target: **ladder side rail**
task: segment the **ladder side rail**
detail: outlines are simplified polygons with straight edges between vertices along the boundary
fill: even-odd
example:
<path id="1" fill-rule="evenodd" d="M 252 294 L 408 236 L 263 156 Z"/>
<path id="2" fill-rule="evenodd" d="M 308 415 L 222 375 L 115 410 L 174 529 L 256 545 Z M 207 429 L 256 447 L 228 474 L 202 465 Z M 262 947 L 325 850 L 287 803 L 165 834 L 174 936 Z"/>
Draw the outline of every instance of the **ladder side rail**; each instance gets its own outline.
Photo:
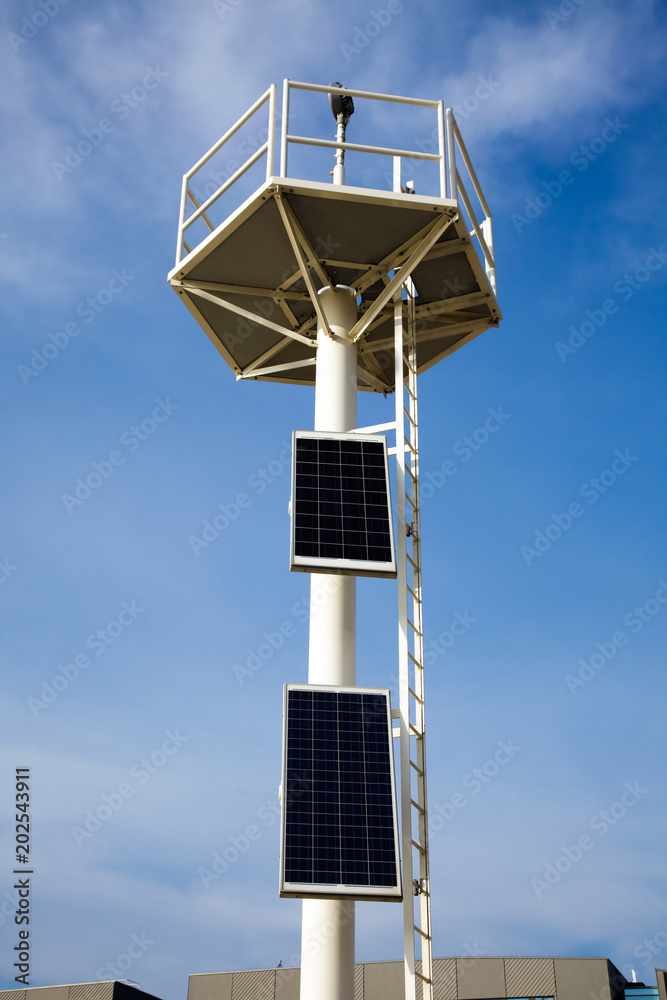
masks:
<path id="1" fill-rule="evenodd" d="M 415 307 L 414 295 L 408 294 L 408 379 L 410 406 L 410 438 L 412 446 L 409 458 L 412 469 L 413 520 L 416 524 L 416 530 L 411 537 L 413 560 L 413 619 L 418 625 L 419 631 L 414 638 L 416 716 L 421 734 L 416 741 L 418 808 L 419 841 L 423 848 L 419 855 L 420 877 L 420 904 L 422 995 L 423 1000 L 432 1000 L 432 943 L 430 889 L 425 731 L 424 644 L 421 561 L 421 546 L 418 409 Z"/>
<path id="2" fill-rule="evenodd" d="M 413 882 L 412 811 L 410 725 L 408 596 L 407 587 L 407 552 L 406 517 L 405 448 L 396 446 L 397 533 L 398 619 L 400 742 L 401 808 L 401 828 L 403 893 L 404 957 L 405 1000 L 416 1000 Z M 403 402 L 403 329 L 404 325 L 402 295 L 400 288 L 394 298 L 394 325 L 396 433 L 397 442 L 401 440 L 404 429 Z"/>

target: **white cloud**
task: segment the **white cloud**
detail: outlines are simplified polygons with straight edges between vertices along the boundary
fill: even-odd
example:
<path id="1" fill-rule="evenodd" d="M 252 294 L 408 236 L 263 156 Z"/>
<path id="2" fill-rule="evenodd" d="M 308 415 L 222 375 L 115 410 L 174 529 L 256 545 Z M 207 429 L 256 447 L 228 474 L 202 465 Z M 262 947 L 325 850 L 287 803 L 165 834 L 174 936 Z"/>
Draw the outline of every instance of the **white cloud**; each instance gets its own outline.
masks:
<path id="1" fill-rule="evenodd" d="M 445 100 L 454 106 L 474 94 L 480 76 L 493 79 L 498 85 L 492 97 L 485 101 L 465 119 L 465 135 L 483 133 L 486 138 L 505 132 L 513 132 L 534 140 L 558 145 L 571 142 L 582 117 L 590 121 L 616 110 L 627 108 L 638 102 L 651 87 L 650 67 L 657 64 L 661 46 L 657 36 L 651 36 L 653 3 L 643 3 L 624 8 L 620 14 L 610 5 L 582 7 L 558 30 L 553 30 L 545 17 L 528 23 L 498 16 L 486 19 L 467 47 L 468 66 L 465 71 L 447 76 L 442 85 Z"/>

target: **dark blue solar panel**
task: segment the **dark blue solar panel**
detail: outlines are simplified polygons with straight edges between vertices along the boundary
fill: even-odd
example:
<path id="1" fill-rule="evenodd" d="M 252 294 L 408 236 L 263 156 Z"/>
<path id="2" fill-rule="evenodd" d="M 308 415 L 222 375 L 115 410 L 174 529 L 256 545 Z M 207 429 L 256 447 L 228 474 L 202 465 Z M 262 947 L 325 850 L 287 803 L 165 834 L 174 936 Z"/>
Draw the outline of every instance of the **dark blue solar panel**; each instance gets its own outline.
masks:
<path id="1" fill-rule="evenodd" d="M 287 687 L 286 770 L 283 791 L 284 827 L 283 882 L 322 886 L 352 886 L 390 889 L 399 885 L 391 759 L 392 752 L 387 696 L 380 693 L 309 689 Z"/>
<path id="2" fill-rule="evenodd" d="M 293 511 L 294 524 L 293 557 L 356 561 L 394 566 L 384 439 L 364 440 L 351 435 L 347 438 L 307 436 L 296 436 Z"/>

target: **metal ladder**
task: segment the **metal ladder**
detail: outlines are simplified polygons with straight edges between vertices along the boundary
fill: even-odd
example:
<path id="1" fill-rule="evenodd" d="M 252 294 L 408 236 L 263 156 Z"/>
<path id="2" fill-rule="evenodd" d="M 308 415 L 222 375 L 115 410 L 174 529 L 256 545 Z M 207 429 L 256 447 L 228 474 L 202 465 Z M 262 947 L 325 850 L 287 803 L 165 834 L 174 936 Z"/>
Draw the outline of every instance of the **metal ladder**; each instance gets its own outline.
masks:
<path id="1" fill-rule="evenodd" d="M 424 674 L 419 481 L 419 465 L 414 287 L 409 279 L 404 286 L 407 298 L 398 293 L 394 301 L 394 326 L 397 490 L 399 618 L 399 695 L 400 745 L 405 983 L 405 1000 L 432 1000 L 432 946 L 425 747 Z"/>

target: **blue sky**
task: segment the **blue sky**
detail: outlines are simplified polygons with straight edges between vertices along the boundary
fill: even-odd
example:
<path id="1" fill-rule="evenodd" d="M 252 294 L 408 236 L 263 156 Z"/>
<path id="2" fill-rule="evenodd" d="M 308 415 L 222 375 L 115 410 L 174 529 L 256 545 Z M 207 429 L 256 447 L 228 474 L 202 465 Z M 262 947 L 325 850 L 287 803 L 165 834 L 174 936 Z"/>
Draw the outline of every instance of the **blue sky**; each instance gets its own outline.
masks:
<path id="1" fill-rule="evenodd" d="M 181 176 L 272 82 L 295 79 L 436 99 L 461 107 L 458 119 L 492 209 L 503 322 L 423 375 L 420 390 L 424 565 L 434 950 L 436 955 L 604 955 L 647 982 L 666 960 L 664 675 L 667 564 L 664 527 L 665 225 L 665 7 L 652 1 L 563 3 L 403 0 L 380 31 L 365 32 L 380 4 L 255 1 L 10 3 L 2 10 L 3 207 L 0 218 L 3 354 L 2 718 L 0 788 L 0 987 L 10 988 L 16 931 L 11 912 L 15 767 L 32 768 L 34 875 L 31 902 L 31 986 L 114 978 L 108 963 L 165 1000 L 185 997 L 188 973 L 293 964 L 300 947 L 300 902 L 278 899 L 276 799 L 279 779 L 282 684 L 307 680 L 307 576 L 288 572 L 289 467 L 283 449 L 293 429 L 313 427 L 313 389 L 237 381 L 165 281 L 174 259 Z M 394 582 L 359 582 L 358 683 L 391 687 L 396 671 Z M 358 905 L 357 960 L 399 959 L 402 948 L 401 914 L 396 905 Z M 242 491 L 252 502 L 208 548 L 195 555 L 188 539 Z M 290 635 L 250 678 L 235 670 L 286 622 Z M 215 853 L 246 843 L 248 826 L 261 833 L 226 871 L 204 885 Z M 363 395 L 360 424 L 390 419 L 393 402 Z M 102 482 L 76 505 L 64 500 L 96 467 Z M 464 439 L 479 441 L 490 409 L 503 414 L 502 425 L 473 451 Z M 356 113 L 349 137 L 363 142 L 374 126 Z M 88 133 L 92 151 L 78 163 L 65 157 Z M 106 803 L 98 829 L 84 836 L 84 820 Z M 463 617 L 467 627 L 453 642 L 450 625 Z M 61 691 L 39 707 L 55 676 Z"/>

